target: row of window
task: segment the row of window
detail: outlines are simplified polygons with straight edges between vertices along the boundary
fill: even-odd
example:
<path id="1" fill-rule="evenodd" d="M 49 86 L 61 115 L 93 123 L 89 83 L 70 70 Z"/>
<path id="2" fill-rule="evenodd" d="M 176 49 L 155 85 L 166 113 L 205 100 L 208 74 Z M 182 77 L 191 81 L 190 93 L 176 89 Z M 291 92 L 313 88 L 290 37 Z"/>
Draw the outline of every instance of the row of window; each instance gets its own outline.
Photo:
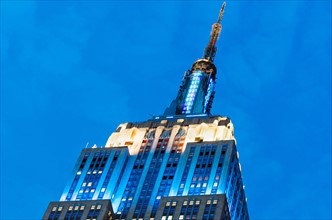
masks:
<path id="1" fill-rule="evenodd" d="M 85 211 L 86 205 L 82 204 L 72 204 L 74 205 L 70 205 L 66 211 L 65 215 L 64 220 L 79 219 L 81 219 L 84 209 Z M 55 205 L 51 210 L 49 217 L 48 215 L 48 220 L 55 220 L 59 219 L 60 215 L 64 209 L 65 208 L 61 205 Z M 87 217 L 92 219 L 96 219 L 98 216 L 102 207 L 102 205 L 100 204 L 94 204 L 96 205 L 91 205 L 91 206 L 88 212 Z"/>
<path id="2" fill-rule="evenodd" d="M 183 201 L 178 219 L 197 219 L 198 217 L 198 213 L 201 203 L 201 199 L 195 198 L 194 199 L 190 199 Z M 206 201 L 203 216 L 203 220 L 207 220 L 215 218 L 214 217 L 218 202 L 218 199 L 214 198 L 211 198 Z M 171 219 L 175 219 L 176 216 L 174 216 L 176 206 L 177 206 L 178 201 L 173 199 L 174 200 L 167 201 L 164 208 L 162 215 L 162 219 L 166 220 Z"/>

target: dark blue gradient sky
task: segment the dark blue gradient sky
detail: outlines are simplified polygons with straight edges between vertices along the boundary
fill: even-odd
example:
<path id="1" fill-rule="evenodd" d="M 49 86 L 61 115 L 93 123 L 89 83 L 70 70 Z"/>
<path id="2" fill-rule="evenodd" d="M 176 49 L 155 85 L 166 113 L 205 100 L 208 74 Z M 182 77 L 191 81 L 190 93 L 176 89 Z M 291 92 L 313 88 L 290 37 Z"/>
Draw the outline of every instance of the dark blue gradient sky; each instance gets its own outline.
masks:
<path id="1" fill-rule="evenodd" d="M 221 4 L 221 1 L 49 1 L 1 1 L 1 219 L 40 219 L 49 202 L 58 200 L 68 180 L 79 153 L 87 144 L 103 146 L 111 132 L 122 122 L 147 120 L 153 115 L 160 115 L 176 95 L 184 71 L 190 68 L 192 63 L 201 56 L 208 41 L 212 23 L 216 21 Z M 234 124 L 248 204 L 251 219 L 331 219 L 331 1 L 228 1 L 222 23 L 223 30 L 218 43 L 219 48 L 215 61 L 218 68 L 216 94 L 212 110 L 213 114 L 229 116 Z"/>

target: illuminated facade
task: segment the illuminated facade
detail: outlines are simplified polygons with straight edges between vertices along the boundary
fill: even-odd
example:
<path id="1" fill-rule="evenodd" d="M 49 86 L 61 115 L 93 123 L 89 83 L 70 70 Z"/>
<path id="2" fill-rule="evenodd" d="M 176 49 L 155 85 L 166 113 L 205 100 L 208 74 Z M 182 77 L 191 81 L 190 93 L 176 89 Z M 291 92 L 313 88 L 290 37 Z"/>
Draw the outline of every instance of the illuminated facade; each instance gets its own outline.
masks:
<path id="1" fill-rule="evenodd" d="M 148 219 L 215 219 L 238 219 L 245 220 L 249 218 L 236 145 L 233 126 L 229 118 L 210 114 L 214 93 L 214 88 L 217 70 L 213 62 L 216 51 L 215 45 L 221 30 L 221 21 L 225 6 L 223 4 L 217 23 L 213 24 L 209 43 L 204 52 L 203 58 L 194 62 L 191 69 L 185 73 L 177 97 L 165 111 L 163 115 L 155 117 L 145 122 L 120 124 L 116 130 L 111 134 L 103 148 L 92 148 L 84 149 L 77 161 L 72 176 L 59 201 L 51 203 L 45 213 L 43 219 L 127 219 L 139 220 Z M 72 210 L 78 211 L 73 215 Z"/>

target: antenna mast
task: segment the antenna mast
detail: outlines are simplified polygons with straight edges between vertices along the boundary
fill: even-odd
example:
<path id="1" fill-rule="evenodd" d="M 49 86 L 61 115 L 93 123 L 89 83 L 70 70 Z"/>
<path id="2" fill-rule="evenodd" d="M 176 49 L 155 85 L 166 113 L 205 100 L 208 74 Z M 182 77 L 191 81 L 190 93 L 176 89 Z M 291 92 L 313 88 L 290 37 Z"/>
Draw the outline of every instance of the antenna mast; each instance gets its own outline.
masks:
<path id="1" fill-rule="evenodd" d="M 222 18 L 224 13 L 224 9 L 226 5 L 226 2 L 224 2 L 221 7 L 217 22 L 212 25 L 212 28 L 210 36 L 210 40 L 206 48 L 205 47 L 203 58 L 213 62 L 217 49 L 216 45 L 216 41 L 217 41 L 222 28 L 221 23 Z"/>

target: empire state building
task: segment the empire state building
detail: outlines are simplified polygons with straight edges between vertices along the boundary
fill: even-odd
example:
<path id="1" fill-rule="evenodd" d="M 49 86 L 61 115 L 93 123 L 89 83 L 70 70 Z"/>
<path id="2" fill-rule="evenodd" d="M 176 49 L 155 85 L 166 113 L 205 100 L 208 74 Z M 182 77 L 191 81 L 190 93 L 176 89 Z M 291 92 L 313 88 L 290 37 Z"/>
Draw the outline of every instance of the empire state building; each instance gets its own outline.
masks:
<path id="1" fill-rule="evenodd" d="M 249 217 L 240 166 L 233 125 L 228 117 L 210 114 L 214 97 L 217 71 L 214 61 L 217 50 L 216 43 L 222 28 L 221 23 L 225 7 L 225 2 L 221 8 L 217 21 L 212 26 L 209 42 L 204 51 L 202 58 L 195 61 L 189 70 L 185 72 L 177 96 L 166 109 L 163 115 L 153 117 L 146 121 L 121 123 L 109 137 L 104 147 L 95 147 L 83 149 L 77 160 L 70 179 L 61 196 L 60 201 L 50 202 L 42 219 L 49 220 L 63 219 L 68 220 L 76 219 L 103 220 L 109 219 L 142 220 L 196 219 L 203 220 L 222 220 L 227 219 L 238 220 L 247 220 Z"/>

